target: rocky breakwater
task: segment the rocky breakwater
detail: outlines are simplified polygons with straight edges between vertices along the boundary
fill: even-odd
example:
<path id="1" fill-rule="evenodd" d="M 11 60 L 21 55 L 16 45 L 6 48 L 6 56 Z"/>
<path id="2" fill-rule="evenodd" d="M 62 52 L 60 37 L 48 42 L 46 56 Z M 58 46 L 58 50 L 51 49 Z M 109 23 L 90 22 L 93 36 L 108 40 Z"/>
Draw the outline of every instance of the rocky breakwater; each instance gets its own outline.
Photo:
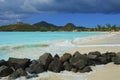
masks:
<path id="1" fill-rule="evenodd" d="M 106 64 L 112 62 L 117 65 L 119 65 L 120 63 L 120 53 L 108 52 L 101 54 L 101 53 L 97 51 L 95 52 L 90 52 L 87 54 L 81 54 L 78 52 L 76 52 L 72 55 L 68 53 L 63 54 L 63 56 L 59 57 L 60 56 L 56 54 L 54 57 L 49 53 L 46 53 L 41 56 L 40 56 L 38 60 L 32 60 L 25 58 L 26 59 L 13 58 L 9 58 L 8 61 L 2 60 L 0 60 L 0 78 L 9 76 L 11 79 L 15 79 L 21 77 L 21 76 L 25 76 L 27 78 L 37 77 L 38 75 L 36 74 L 48 71 L 56 72 L 57 73 L 65 70 L 70 71 L 83 73 L 92 71 L 91 67 L 90 66 L 100 65 L 102 64 Z"/>

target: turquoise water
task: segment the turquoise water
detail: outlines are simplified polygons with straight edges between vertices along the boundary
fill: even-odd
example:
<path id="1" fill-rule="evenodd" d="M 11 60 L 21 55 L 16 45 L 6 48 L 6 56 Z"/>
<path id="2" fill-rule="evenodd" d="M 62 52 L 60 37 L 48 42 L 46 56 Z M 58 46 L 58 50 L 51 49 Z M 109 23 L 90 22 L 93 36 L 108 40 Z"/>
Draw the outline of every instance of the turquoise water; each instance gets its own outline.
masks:
<path id="1" fill-rule="evenodd" d="M 79 37 L 83 37 L 95 35 L 102 34 L 99 32 L 0 32 L 0 45 L 8 45 L 19 44 L 23 44 L 36 43 L 40 43 L 53 40 L 58 40 L 67 39 L 71 39 Z"/>
<path id="2" fill-rule="evenodd" d="M 39 51 L 41 51 L 42 54 L 42 51 L 48 50 L 48 51 L 52 49 L 53 49 L 57 48 L 58 47 L 53 47 L 51 48 L 45 47 L 48 45 L 43 45 L 43 43 L 45 43 L 49 41 L 50 43 L 50 41 L 54 43 L 53 41 L 56 40 L 66 40 L 78 38 L 82 38 L 84 37 L 96 35 L 100 35 L 102 33 L 100 32 L 0 32 L 0 59 L 6 59 L 10 57 L 10 56 L 14 57 L 18 56 L 16 57 L 20 56 L 25 57 L 27 56 L 31 58 L 30 56 L 32 55 L 27 55 L 27 53 L 32 53 L 32 51 L 34 51 L 33 53 L 37 54 L 33 56 L 37 57 L 35 56 L 37 56 Z M 25 44 L 27 45 L 26 46 L 18 46 L 16 45 L 22 45 Z M 43 48 L 40 48 L 38 49 L 36 48 L 40 46 L 43 46 Z M 26 50 L 25 47 L 27 46 L 29 48 L 31 48 Z M 15 46 L 13 45 L 17 46 L 17 47 L 11 48 L 11 46 Z M 56 53 L 57 51 L 59 48 L 59 46 L 58 49 L 56 49 Z M 39 50 L 38 51 L 38 52 L 35 51 Z M 31 44 L 33 45 L 28 45 Z M 34 46 L 34 50 L 33 48 Z M 37 45 L 34 45 L 35 44 Z"/>

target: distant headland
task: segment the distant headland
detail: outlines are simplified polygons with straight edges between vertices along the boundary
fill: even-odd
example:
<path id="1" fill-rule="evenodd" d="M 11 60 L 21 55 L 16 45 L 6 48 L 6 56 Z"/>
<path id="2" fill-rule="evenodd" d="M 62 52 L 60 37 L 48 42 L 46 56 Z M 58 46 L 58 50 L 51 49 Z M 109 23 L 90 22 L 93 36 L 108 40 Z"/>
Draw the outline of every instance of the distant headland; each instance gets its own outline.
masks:
<path id="1" fill-rule="evenodd" d="M 43 21 L 36 23 L 31 25 L 31 24 L 20 22 L 15 23 L 17 24 L 12 24 L 1 26 L 0 27 L 0 31 L 39 31 L 43 32 L 50 31 L 54 32 L 55 31 L 73 31 L 77 32 L 78 30 L 78 32 L 81 31 L 120 31 L 120 27 L 115 25 L 107 24 L 104 26 L 98 25 L 95 27 L 90 28 L 88 27 L 81 26 L 77 26 L 72 23 L 67 23 L 67 24 L 63 26 L 59 26 Z"/>

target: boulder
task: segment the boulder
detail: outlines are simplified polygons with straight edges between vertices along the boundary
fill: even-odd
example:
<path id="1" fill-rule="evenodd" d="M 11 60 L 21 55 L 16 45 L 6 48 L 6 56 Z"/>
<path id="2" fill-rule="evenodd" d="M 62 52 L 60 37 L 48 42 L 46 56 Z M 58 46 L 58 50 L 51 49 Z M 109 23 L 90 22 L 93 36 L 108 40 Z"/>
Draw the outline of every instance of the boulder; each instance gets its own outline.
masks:
<path id="1" fill-rule="evenodd" d="M 75 68 L 80 69 L 84 68 L 87 64 L 87 61 L 81 59 L 79 60 L 76 62 L 75 62 L 72 64 Z"/>
<path id="2" fill-rule="evenodd" d="M 116 53 L 112 52 L 107 52 L 101 56 L 105 56 L 106 57 L 108 62 L 112 62 L 112 58 L 116 56 Z"/>
<path id="3" fill-rule="evenodd" d="M 100 64 L 105 64 L 109 63 L 106 56 L 100 56 L 99 58 L 98 56 L 98 60 Z"/>
<path id="4" fill-rule="evenodd" d="M 99 57 L 98 58 L 98 62 L 99 60 L 100 64 L 106 64 L 112 62 L 112 57 L 113 59 L 116 55 L 116 53 L 112 52 L 107 52 L 103 54 Z"/>
<path id="5" fill-rule="evenodd" d="M 44 72 L 45 71 L 44 66 L 40 63 L 34 60 L 33 60 L 29 67 L 30 68 L 26 68 L 26 71 L 32 74 L 35 73 L 35 74 Z"/>
<path id="6" fill-rule="evenodd" d="M 8 65 L 7 61 L 4 60 L 0 60 L 0 66 L 4 66 L 2 65 L 7 66 L 8 66 Z"/>
<path id="7" fill-rule="evenodd" d="M 116 54 L 116 56 L 112 58 L 112 62 L 114 62 L 114 64 L 120 64 L 120 54 Z"/>
<path id="8" fill-rule="evenodd" d="M 78 70 L 76 68 L 72 68 L 71 71 L 76 73 Z"/>
<path id="9" fill-rule="evenodd" d="M 88 57 L 79 53 L 75 53 L 73 57 L 71 57 L 69 61 L 71 65 L 75 67 L 76 68 L 81 69 L 85 67 L 88 63 L 89 60 Z"/>
<path id="10" fill-rule="evenodd" d="M 63 54 L 63 55 L 60 59 L 61 62 L 69 61 L 69 59 L 73 56 L 69 53 L 67 53 Z"/>
<path id="11" fill-rule="evenodd" d="M 98 51 L 94 51 L 96 52 L 89 52 L 88 54 L 94 55 L 101 56 L 101 53 Z"/>
<path id="12" fill-rule="evenodd" d="M 11 74 L 12 72 L 13 74 L 13 70 L 12 69 L 8 67 L 3 65 L 3 66 L 0 67 L 0 77 L 5 77 Z"/>
<path id="13" fill-rule="evenodd" d="M 26 78 L 28 79 L 36 77 L 38 77 L 38 75 L 36 74 L 29 74 L 31 75 L 27 75 Z"/>
<path id="14" fill-rule="evenodd" d="M 21 68 L 18 69 L 9 76 L 14 79 L 15 79 L 22 76 L 27 76 L 27 73 Z"/>
<path id="15" fill-rule="evenodd" d="M 94 66 L 100 64 L 101 64 L 98 58 L 99 57 L 101 57 L 101 53 L 97 51 L 93 52 L 89 52 L 87 56 L 89 58 L 88 65 L 90 65 Z"/>
<path id="16" fill-rule="evenodd" d="M 11 58 L 13 57 L 9 58 L 8 62 L 10 66 L 14 68 L 16 70 L 20 68 L 24 69 L 30 65 L 30 59 L 24 58 L 25 59 L 15 58 Z"/>
<path id="17" fill-rule="evenodd" d="M 96 60 L 100 55 L 101 57 L 101 53 L 97 51 L 93 52 L 89 52 L 87 56 L 89 59 L 93 59 Z"/>
<path id="18" fill-rule="evenodd" d="M 53 59 L 51 54 L 50 53 L 46 53 L 44 54 L 41 56 L 40 56 L 38 61 L 42 64 L 43 64 L 46 70 L 47 70 L 48 66 Z"/>
<path id="19" fill-rule="evenodd" d="M 88 57 L 86 55 L 82 54 L 81 55 L 78 51 L 76 52 L 75 52 L 73 56 L 70 58 L 75 58 L 79 59 L 88 60 Z"/>
<path id="20" fill-rule="evenodd" d="M 58 58 L 59 59 L 60 58 L 58 54 L 57 53 L 54 57 L 54 58 Z"/>
<path id="21" fill-rule="evenodd" d="M 65 70 L 69 71 L 73 68 L 72 67 L 69 62 L 66 61 L 66 63 L 65 61 L 63 65 Z"/>
<path id="22" fill-rule="evenodd" d="M 63 70 L 63 65 L 61 61 L 59 59 L 55 58 L 49 65 L 48 70 L 55 72 L 59 72 Z"/>
<path id="23" fill-rule="evenodd" d="M 78 71 L 81 73 L 89 72 L 92 71 L 91 67 L 87 66 L 86 67 Z"/>

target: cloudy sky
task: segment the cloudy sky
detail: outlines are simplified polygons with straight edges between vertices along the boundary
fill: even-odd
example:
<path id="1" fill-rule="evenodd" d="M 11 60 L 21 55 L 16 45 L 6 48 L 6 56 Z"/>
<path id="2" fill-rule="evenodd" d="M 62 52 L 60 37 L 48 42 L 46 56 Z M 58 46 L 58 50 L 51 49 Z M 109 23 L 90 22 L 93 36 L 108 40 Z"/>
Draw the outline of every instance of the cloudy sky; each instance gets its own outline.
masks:
<path id="1" fill-rule="evenodd" d="M 43 20 L 57 25 L 64 25 L 69 22 L 71 22 L 75 24 L 76 25 L 90 26 L 94 26 L 98 24 L 105 25 L 103 24 L 107 24 L 107 23 L 120 25 L 120 0 L 0 0 L 0 25 L 3 25 L 13 23 L 20 21 L 32 24 L 36 22 L 43 21 Z"/>

